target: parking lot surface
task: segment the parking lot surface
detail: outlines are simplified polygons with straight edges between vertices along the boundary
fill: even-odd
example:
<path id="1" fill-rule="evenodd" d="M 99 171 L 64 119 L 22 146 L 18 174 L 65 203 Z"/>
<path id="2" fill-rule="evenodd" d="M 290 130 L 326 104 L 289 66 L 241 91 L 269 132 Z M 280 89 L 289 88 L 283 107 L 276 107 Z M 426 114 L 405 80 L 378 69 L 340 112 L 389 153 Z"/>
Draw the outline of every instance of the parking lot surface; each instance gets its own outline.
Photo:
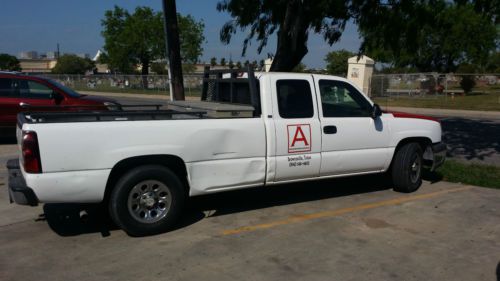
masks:
<path id="1" fill-rule="evenodd" d="M 7 185 L 3 160 L 15 155 L 15 145 L 0 145 L 0 246 L 0 280 L 368 280 L 496 280 L 500 274 L 500 191 L 445 182 L 425 183 L 418 192 L 410 194 L 396 193 L 386 187 L 380 177 L 375 176 L 304 183 L 210 195 L 193 199 L 178 229 L 152 237 L 134 238 L 115 228 L 99 205 L 79 205 L 47 204 L 36 207 L 26 207 L 8 203 Z"/>

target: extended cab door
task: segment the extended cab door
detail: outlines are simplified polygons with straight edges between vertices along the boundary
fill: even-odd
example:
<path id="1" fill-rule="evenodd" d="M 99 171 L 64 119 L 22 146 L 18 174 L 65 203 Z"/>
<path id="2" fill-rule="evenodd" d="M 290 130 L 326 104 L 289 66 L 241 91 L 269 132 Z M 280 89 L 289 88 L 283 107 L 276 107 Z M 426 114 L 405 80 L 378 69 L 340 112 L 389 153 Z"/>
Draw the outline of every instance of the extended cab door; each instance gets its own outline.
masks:
<path id="1" fill-rule="evenodd" d="M 330 76 L 314 75 L 320 107 L 320 114 L 322 141 L 321 176 L 326 176 L 355 173 L 376 172 L 383 169 L 390 156 L 389 141 L 390 136 L 388 123 L 382 115 L 374 119 L 370 116 L 372 105 L 359 90 L 344 79 L 336 79 Z"/>
<path id="2" fill-rule="evenodd" d="M 276 167 L 275 182 L 315 177 L 319 177 L 319 172 L 321 160 L 321 137 L 320 126 L 318 115 L 316 98 L 314 94 L 314 86 L 312 76 L 309 75 L 277 74 L 271 77 L 272 99 L 274 111 L 273 118 L 275 123 L 276 145 Z"/>

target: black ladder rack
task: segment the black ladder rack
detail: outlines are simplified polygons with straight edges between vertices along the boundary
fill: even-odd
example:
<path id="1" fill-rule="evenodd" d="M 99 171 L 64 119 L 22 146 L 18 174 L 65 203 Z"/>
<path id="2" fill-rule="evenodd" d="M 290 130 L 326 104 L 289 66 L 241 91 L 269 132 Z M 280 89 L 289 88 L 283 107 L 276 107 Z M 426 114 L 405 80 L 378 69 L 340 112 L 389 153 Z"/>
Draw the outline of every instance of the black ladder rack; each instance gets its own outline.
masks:
<path id="1" fill-rule="evenodd" d="M 229 84 L 229 93 L 230 99 L 228 102 L 233 102 L 238 96 L 237 85 L 247 84 L 249 88 L 250 99 L 250 103 L 255 109 L 254 115 L 258 117 L 261 113 L 260 96 L 257 85 L 258 81 L 255 77 L 254 70 L 249 64 L 246 69 L 223 69 L 211 70 L 209 66 L 205 66 L 203 80 L 202 96 L 201 101 L 213 101 L 220 102 L 220 94 L 221 84 Z M 246 73 L 248 78 L 240 78 L 239 76 Z M 224 74 L 229 74 L 229 77 L 224 77 Z M 209 95 L 209 91 L 212 91 L 211 95 Z"/>

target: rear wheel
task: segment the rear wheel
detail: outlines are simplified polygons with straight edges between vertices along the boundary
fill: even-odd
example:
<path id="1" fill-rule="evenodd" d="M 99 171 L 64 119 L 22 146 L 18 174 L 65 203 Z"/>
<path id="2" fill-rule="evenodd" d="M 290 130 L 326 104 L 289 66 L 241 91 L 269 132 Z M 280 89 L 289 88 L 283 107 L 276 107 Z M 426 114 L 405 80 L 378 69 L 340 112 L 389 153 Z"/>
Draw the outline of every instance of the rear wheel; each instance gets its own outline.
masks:
<path id="1" fill-rule="evenodd" d="M 422 185 L 422 166 L 423 162 L 422 157 L 422 149 L 418 143 L 407 143 L 400 147 L 397 151 L 392 164 L 391 174 L 394 190 L 407 193 L 416 191 Z"/>
<path id="2" fill-rule="evenodd" d="M 167 231 L 173 227 L 180 216 L 185 200 L 185 195 L 183 185 L 177 176 L 170 170 L 162 166 L 150 165 L 134 168 L 122 176 L 111 193 L 109 204 L 109 209 L 110 215 L 114 222 L 130 235 L 137 236 L 151 235 Z"/>

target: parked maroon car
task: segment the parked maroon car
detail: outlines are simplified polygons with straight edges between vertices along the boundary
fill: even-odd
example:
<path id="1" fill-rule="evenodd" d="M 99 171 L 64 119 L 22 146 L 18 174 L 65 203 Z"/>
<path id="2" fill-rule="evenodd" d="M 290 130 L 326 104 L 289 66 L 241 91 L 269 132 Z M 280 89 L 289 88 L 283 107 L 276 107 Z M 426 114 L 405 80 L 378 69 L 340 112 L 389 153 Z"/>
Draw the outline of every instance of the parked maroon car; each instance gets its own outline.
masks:
<path id="1" fill-rule="evenodd" d="M 115 101 L 111 99 L 85 95 L 80 94 L 69 88 L 53 80 L 41 77 L 31 76 L 13 72 L 0 72 L 0 128 L 15 128 L 17 121 L 17 114 L 22 111 L 32 110 L 33 111 L 65 111 L 88 110 L 102 110 L 119 108 L 119 104 Z"/>

